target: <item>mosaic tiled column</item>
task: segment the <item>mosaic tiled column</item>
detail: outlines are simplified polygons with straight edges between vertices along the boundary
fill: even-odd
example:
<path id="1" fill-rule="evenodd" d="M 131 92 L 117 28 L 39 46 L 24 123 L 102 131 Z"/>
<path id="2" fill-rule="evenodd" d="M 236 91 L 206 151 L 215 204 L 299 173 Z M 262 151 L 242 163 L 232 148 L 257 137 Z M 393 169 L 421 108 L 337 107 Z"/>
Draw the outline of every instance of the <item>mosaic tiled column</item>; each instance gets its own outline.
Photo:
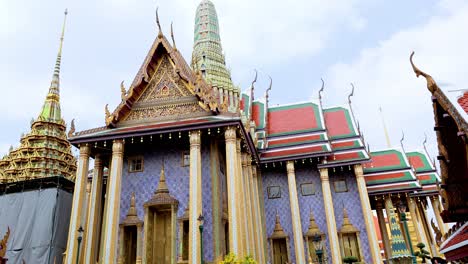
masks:
<path id="1" fill-rule="evenodd" d="M 430 246 L 428 243 L 423 227 L 418 214 L 417 213 L 415 198 L 407 196 L 407 202 L 410 213 L 412 223 L 413 221 L 413 226 L 414 226 L 417 239 L 417 243 L 421 242 L 425 244 L 428 249 Z"/>
<path id="2" fill-rule="evenodd" d="M 202 187 L 201 180 L 202 182 L 201 161 L 201 132 L 197 130 L 190 132 L 190 180 L 189 187 L 190 185 L 189 200 L 189 263 L 193 263 L 195 264 L 200 263 L 201 259 L 200 233 L 199 228 L 198 218 L 202 213 Z"/>
<path id="3" fill-rule="evenodd" d="M 296 183 L 294 165 L 294 161 L 288 161 L 286 165 L 287 173 L 289 194 L 290 202 L 291 216 L 293 232 L 294 245 L 295 249 L 296 263 L 299 264 L 305 264 L 305 256 L 302 231 L 301 220 L 298 201 Z"/>
<path id="4" fill-rule="evenodd" d="M 86 240 L 83 245 L 84 251 L 84 263 L 95 263 L 97 259 L 97 249 L 98 243 L 100 236 L 100 230 L 99 226 L 101 222 L 102 197 L 103 181 L 103 166 L 101 156 L 100 154 L 95 155 L 93 175 L 91 189 L 90 201 L 88 213 L 86 235 Z"/>
<path id="5" fill-rule="evenodd" d="M 246 211 L 247 224 L 246 235 L 246 241 L 248 245 L 249 251 L 245 252 L 248 254 L 254 256 L 255 254 L 254 232 L 253 217 L 252 209 L 251 204 L 252 204 L 251 199 L 251 193 L 250 176 L 248 170 L 247 164 L 250 162 L 250 158 L 248 158 L 248 154 L 244 153 L 242 155 L 242 169 L 243 175 L 242 173 L 243 185 L 245 190 L 244 193 L 244 207 Z"/>
<path id="6" fill-rule="evenodd" d="M 236 142 L 236 127 L 228 127 L 225 132 L 226 154 L 226 164 L 227 184 L 228 206 L 229 230 L 229 247 L 231 252 L 239 256 L 241 250 L 240 246 L 239 229 L 240 221 L 237 206 L 238 201 L 236 200 L 237 182 L 236 178 L 237 174 L 237 165 Z"/>
<path id="7" fill-rule="evenodd" d="M 76 175 L 74 192 L 72 205 L 72 209 L 70 221 L 68 238 L 67 247 L 67 254 L 66 259 L 63 263 L 72 264 L 76 262 L 78 247 L 77 239 L 78 237 L 78 230 L 83 223 L 80 221 L 84 204 L 84 198 L 86 190 L 86 182 L 88 174 L 89 161 L 90 149 L 86 143 L 85 145 L 80 146 L 80 153 Z"/>
<path id="8" fill-rule="evenodd" d="M 384 246 L 384 250 L 386 259 L 390 259 L 391 257 L 391 248 L 387 227 L 385 220 L 385 218 L 383 212 L 383 201 L 379 199 L 376 203 L 376 209 L 379 227 L 381 232 L 382 240 Z"/>
<path id="9" fill-rule="evenodd" d="M 320 169 L 320 174 L 322 189 L 324 203 L 324 207 L 326 219 L 328 235 L 329 242 L 331 254 L 330 255 L 332 264 L 341 264 L 342 262 L 341 251 L 339 245 L 336 223 L 331 192 L 328 171 L 327 167 L 322 169 Z"/>
<path id="10" fill-rule="evenodd" d="M 237 193 L 236 197 L 237 201 L 237 205 L 240 219 L 239 234 L 241 249 L 239 256 L 242 257 L 247 255 L 249 251 L 249 247 L 247 239 L 248 228 L 247 211 L 246 211 L 244 195 L 245 193 L 243 182 L 243 176 L 241 160 L 241 139 L 237 137 L 236 142 L 236 157 L 237 171 L 236 175 L 237 189 Z M 230 93 L 231 97 L 232 99 L 232 93 Z"/>
<path id="11" fill-rule="evenodd" d="M 369 198 L 363 173 L 363 169 L 361 164 L 359 164 L 354 166 L 354 170 L 359 194 L 361 203 L 366 230 L 367 235 L 373 263 L 381 263 L 382 261 L 376 232 L 373 220 L 373 216 L 370 204 Z"/>
<path id="12" fill-rule="evenodd" d="M 123 154 L 124 145 L 122 140 L 114 140 L 112 147 L 111 169 L 109 173 L 108 182 L 109 187 L 107 197 L 108 201 L 106 204 L 106 216 L 105 214 L 106 223 L 104 231 L 103 262 L 101 263 L 115 263 L 117 255 L 117 246 L 119 225 L 120 207 L 121 182 L 122 178 Z"/>
<path id="13" fill-rule="evenodd" d="M 391 246 L 392 250 L 391 255 L 391 259 L 398 259 L 403 257 L 407 257 L 411 254 L 408 249 L 402 232 L 400 228 L 400 224 L 398 223 L 396 215 L 395 216 L 392 200 L 390 195 L 385 197 L 385 206 L 388 220 L 390 225 L 391 241 Z"/>
<path id="14" fill-rule="evenodd" d="M 437 196 L 434 196 L 430 197 L 430 199 L 435 217 L 436 218 L 439 229 L 441 231 L 442 235 L 446 234 L 447 230 L 447 226 L 443 221 L 441 217 L 441 209 L 440 211 L 441 206 L 438 194 Z"/>

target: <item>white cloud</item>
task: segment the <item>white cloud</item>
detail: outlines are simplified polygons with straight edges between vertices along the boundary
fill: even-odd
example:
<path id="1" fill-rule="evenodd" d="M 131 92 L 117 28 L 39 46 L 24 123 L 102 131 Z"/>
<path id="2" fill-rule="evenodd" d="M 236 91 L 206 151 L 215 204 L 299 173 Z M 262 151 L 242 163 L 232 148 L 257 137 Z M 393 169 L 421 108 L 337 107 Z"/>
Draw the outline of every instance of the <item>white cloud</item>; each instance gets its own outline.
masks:
<path id="1" fill-rule="evenodd" d="M 349 82 L 354 81 L 357 88 L 352 102 L 364 132 L 371 144 L 371 148 L 382 148 L 386 146 L 378 108 L 382 106 L 391 135 L 392 145 L 399 146 L 401 131 L 405 131 L 405 144 L 407 149 L 422 147 L 424 133 L 428 133 L 431 153 L 436 153 L 435 136 L 433 129 L 433 118 L 430 94 L 426 87 L 424 78 L 416 79 L 409 62 L 410 51 L 415 51 L 415 62 L 420 68 L 433 76 L 440 84 L 449 83 L 458 88 L 467 88 L 468 78 L 464 71 L 468 66 L 468 49 L 468 28 L 462 25 L 468 24 L 468 4 L 464 2 L 464 5 L 444 5 L 447 13 L 443 15 L 433 17 L 425 24 L 403 30 L 394 34 L 386 40 L 382 41 L 375 47 L 362 50 L 355 60 L 349 63 L 337 63 L 329 69 L 328 78 L 332 93 L 344 95 L 350 93 Z M 340 95 L 341 99 L 328 98 L 326 100 L 343 102 L 344 97 Z"/>

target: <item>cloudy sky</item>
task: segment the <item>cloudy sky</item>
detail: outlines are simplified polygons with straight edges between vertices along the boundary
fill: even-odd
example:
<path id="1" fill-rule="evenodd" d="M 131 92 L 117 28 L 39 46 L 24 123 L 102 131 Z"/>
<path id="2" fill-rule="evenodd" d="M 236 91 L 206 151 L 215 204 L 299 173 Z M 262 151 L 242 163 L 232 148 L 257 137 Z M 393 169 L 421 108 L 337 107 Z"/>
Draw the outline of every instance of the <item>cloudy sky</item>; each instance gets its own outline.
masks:
<path id="1" fill-rule="evenodd" d="M 468 2 L 449 0 L 386 1 L 382 0 L 295 0 L 283 1 L 261 0 L 212 0 L 216 6 L 220 23 L 222 44 L 235 83 L 247 89 L 253 77 L 254 69 L 260 70 L 256 98 L 261 97 L 268 83 L 268 74 L 274 79 L 270 102 L 274 105 L 302 101 L 317 96 L 321 77 L 326 83 L 324 106 L 332 106 L 346 103 L 352 81 L 356 87 L 352 105 L 366 138 L 374 150 L 387 147 L 378 108 L 383 108 L 392 144 L 397 147 L 403 130 L 406 149 L 421 149 L 425 132 L 428 136 L 430 152 L 434 155 L 436 151 L 431 103 L 424 79 L 417 79 L 411 69 L 408 59 L 411 51 L 416 51 L 415 60 L 418 67 L 434 76 L 440 85 L 463 89 L 468 82 L 468 75 L 463 74 L 468 65 Z M 104 125 L 104 105 L 109 102 L 111 110 L 120 100 L 120 83 L 123 79 L 127 85 L 131 82 L 157 34 L 154 11 L 158 5 L 163 31 L 168 35 L 173 20 L 176 42 L 186 60 L 190 61 L 193 42 L 193 26 L 195 11 L 199 0 L 110 0 L 52 1 L 0 0 L 0 114 L 0 154 L 6 154 L 10 145 L 17 146 L 20 134 L 28 131 L 31 118 L 37 117 L 49 86 L 59 42 L 63 11 L 67 7 L 69 11 L 63 53 L 61 79 L 61 101 L 63 116 L 68 123 L 74 117 L 78 131 Z"/>

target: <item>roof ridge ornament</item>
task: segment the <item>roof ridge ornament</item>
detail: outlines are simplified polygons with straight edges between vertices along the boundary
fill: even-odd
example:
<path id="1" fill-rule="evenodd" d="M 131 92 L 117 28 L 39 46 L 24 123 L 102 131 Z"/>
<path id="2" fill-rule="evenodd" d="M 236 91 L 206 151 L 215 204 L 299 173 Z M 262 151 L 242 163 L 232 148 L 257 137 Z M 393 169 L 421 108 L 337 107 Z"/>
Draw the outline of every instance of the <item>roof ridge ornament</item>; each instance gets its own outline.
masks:
<path id="1" fill-rule="evenodd" d="M 127 96 L 127 92 L 125 87 L 124 85 L 124 81 L 122 80 L 120 85 L 121 91 L 121 100 L 124 101 L 125 101 Z"/>
<path id="2" fill-rule="evenodd" d="M 256 83 L 258 75 L 258 71 L 255 69 L 254 68 L 255 73 L 255 77 L 251 84 L 250 95 L 250 106 L 249 104 L 250 110 L 249 108 L 250 121 L 254 120 L 253 119 L 253 110 L 254 92 L 254 84 Z"/>
<path id="3" fill-rule="evenodd" d="M 322 95 L 323 91 L 324 91 L 325 85 L 323 78 L 321 78 L 322 85 L 318 93 L 319 95 L 319 99 L 321 104 Z"/>
<path id="4" fill-rule="evenodd" d="M 170 27 L 171 31 L 171 37 L 173 45 L 173 49 L 176 50 L 177 50 L 177 49 L 174 36 L 173 29 L 173 23 L 171 20 L 171 29 Z"/>
<path id="5" fill-rule="evenodd" d="M 157 7 L 156 10 L 156 23 L 159 31 L 158 34 L 158 38 L 162 38 L 163 36 L 161 27 L 159 19 L 158 11 L 159 7 Z"/>
<path id="6" fill-rule="evenodd" d="M 426 79 L 427 85 L 428 90 L 432 93 L 433 93 L 436 91 L 437 87 L 437 85 L 435 81 L 432 76 L 422 71 L 416 66 L 415 65 L 413 61 L 413 57 L 415 53 L 413 50 L 410 56 L 410 62 L 414 72 L 416 75 L 416 77 L 422 76 Z"/>
<path id="7" fill-rule="evenodd" d="M 348 102 L 351 107 L 351 97 L 354 96 L 354 90 L 355 88 L 353 83 L 351 82 L 350 84 L 352 88 L 351 92 L 348 96 Z"/>

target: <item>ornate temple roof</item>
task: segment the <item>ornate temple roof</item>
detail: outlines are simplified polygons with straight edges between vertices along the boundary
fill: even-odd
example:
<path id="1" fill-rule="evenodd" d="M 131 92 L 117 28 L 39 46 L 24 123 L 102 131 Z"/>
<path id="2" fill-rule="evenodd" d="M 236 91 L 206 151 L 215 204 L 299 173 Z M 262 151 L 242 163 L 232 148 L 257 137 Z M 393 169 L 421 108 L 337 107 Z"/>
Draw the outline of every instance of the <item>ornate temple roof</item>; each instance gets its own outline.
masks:
<path id="1" fill-rule="evenodd" d="M 76 166 L 76 161 L 71 152 L 71 146 L 67 139 L 65 121 L 62 119 L 60 105 L 60 80 L 59 78 L 62 52 L 62 48 L 67 11 L 65 11 L 65 17 L 60 40 L 60 44 L 50 87 L 41 111 L 36 119 L 31 122 L 31 131 L 21 136 L 19 147 L 15 149 L 11 148 L 9 154 L 3 157 L 0 161 L 0 183 L 10 182 L 56 176 L 62 176 L 67 178 L 73 180 L 75 176 Z M 74 125 L 72 120 L 72 131 Z"/>
<path id="2" fill-rule="evenodd" d="M 239 88 L 234 86 L 232 81 L 230 72 L 226 67 L 225 58 L 222 51 L 218 19 L 214 4 L 208 0 L 203 0 L 197 7 L 195 19 L 194 38 L 194 44 L 192 56 L 192 68 L 197 71 L 202 71 L 205 79 L 208 83 L 216 87 L 231 91 L 239 92 Z"/>
<path id="3" fill-rule="evenodd" d="M 441 181 L 434 165 L 425 151 L 418 151 L 404 152 L 403 150 L 394 148 L 380 151 L 375 151 L 370 153 L 372 161 L 368 163 L 364 164 L 364 171 L 368 192 L 372 194 L 399 192 L 410 192 L 412 196 L 433 195 L 438 194 L 437 183 Z"/>
<path id="4" fill-rule="evenodd" d="M 255 127 L 258 150 L 261 154 L 261 161 L 265 163 L 279 161 L 294 158 L 304 158 L 319 157 L 323 160 L 319 167 L 332 167 L 356 164 L 369 161 L 369 157 L 360 132 L 353 117 L 351 105 L 323 108 L 321 98 L 304 102 L 278 106 L 268 106 L 267 96 L 258 100 L 252 101 L 249 95 L 243 94 L 240 106 L 243 114 L 249 117 Z"/>

